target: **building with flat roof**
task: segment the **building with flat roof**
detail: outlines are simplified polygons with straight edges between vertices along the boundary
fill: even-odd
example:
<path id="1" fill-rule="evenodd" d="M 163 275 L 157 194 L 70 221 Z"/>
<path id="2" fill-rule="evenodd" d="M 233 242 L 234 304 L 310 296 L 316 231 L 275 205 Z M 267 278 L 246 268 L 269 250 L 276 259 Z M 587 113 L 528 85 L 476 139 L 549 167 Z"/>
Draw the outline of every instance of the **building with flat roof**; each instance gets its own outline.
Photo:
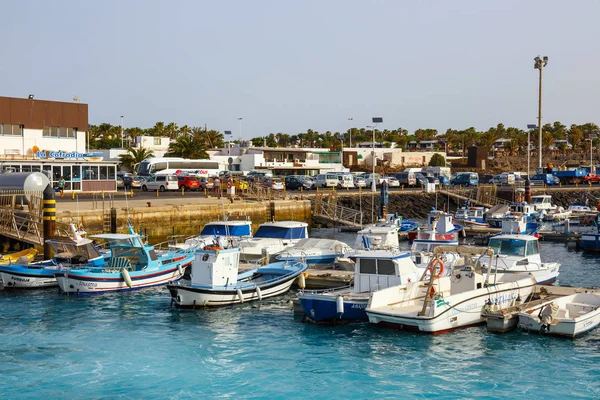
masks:
<path id="1" fill-rule="evenodd" d="M 66 182 L 65 191 L 107 191 L 116 190 L 116 174 L 117 162 L 104 162 L 101 154 L 88 152 L 87 138 L 88 126 L 88 104 L 76 102 L 72 103 L 34 99 L 33 95 L 27 99 L 6 97 L 0 97 L 0 172 L 45 172 L 55 187 L 62 176 Z"/>

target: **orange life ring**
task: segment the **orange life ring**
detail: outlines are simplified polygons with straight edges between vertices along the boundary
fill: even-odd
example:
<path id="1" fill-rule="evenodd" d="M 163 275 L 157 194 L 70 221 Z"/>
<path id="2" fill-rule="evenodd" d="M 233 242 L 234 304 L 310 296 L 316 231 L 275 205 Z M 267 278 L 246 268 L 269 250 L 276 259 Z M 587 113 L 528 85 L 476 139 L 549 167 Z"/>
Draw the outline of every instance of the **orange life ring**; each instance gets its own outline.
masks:
<path id="1" fill-rule="evenodd" d="M 232 184 L 231 180 L 228 180 L 227 183 L 227 188 L 230 189 L 231 189 L 232 185 Z"/>
<path id="2" fill-rule="evenodd" d="M 430 269 L 430 273 L 433 277 L 433 274 L 435 270 L 435 265 L 438 264 L 439 266 L 439 273 L 434 277 L 438 279 L 442 277 L 445 270 L 445 268 L 444 264 L 442 260 L 438 258 L 433 259 L 428 266 L 429 271 Z"/>

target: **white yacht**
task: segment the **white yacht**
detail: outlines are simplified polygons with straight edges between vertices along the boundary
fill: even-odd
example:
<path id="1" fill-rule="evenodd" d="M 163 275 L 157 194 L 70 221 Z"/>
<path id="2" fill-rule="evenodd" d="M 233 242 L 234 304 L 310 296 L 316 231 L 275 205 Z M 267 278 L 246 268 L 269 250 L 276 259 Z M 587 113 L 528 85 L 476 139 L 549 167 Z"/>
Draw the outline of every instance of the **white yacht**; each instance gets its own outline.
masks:
<path id="1" fill-rule="evenodd" d="M 368 227 L 358 231 L 353 249 L 346 252 L 341 256 L 336 258 L 334 264 L 337 269 L 353 271 L 356 257 L 372 250 L 399 250 L 398 226 L 393 223 L 380 223 L 374 226 Z"/>

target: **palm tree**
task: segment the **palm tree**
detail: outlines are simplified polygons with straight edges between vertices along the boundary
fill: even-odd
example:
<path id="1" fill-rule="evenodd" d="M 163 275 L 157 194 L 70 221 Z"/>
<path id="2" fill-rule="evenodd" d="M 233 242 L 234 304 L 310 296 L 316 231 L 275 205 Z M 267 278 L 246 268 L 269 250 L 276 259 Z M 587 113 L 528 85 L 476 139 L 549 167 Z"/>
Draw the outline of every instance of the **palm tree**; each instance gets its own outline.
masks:
<path id="1" fill-rule="evenodd" d="M 138 149 L 133 148 L 129 147 L 127 149 L 128 153 L 119 155 L 123 167 L 130 169 L 136 164 L 141 162 L 146 159 L 154 157 L 153 151 L 142 147 Z"/>
<path id="2" fill-rule="evenodd" d="M 206 152 L 206 147 L 204 146 L 204 142 L 201 141 L 192 136 L 187 135 L 178 137 L 175 141 L 171 141 L 168 151 L 165 156 L 171 156 L 187 158 L 194 159 L 205 159 L 209 158 Z"/>

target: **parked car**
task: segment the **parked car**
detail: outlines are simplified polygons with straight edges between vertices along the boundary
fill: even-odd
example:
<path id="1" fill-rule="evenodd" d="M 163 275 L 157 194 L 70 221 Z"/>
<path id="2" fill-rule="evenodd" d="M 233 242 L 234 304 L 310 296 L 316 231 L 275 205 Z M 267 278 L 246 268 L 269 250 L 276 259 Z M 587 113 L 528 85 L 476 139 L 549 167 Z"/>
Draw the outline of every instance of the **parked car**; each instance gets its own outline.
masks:
<path id="1" fill-rule="evenodd" d="M 390 177 L 385 177 L 388 183 L 388 186 L 391 187 L 400 187 L 400 183 L 398 179 L 392 176 L 388 176 Z"/>
<path id="2" fill-rule="evenodd" d="M 123 177 L 124 186 L 126 190 L 131 190 L 129 189 L 137 188 L 137 189 L 141 188 L 142 184 L 145 180 L 143 177 L 127 175 Z"/>
<path id="3" fill-rule="evenodd" d="M 361 176 L 354 176 L 353 182 L 354 182 L 355 187 L 366 187 L 367 185 L 364 178 Z"/>
<path id="4" fill-rule="evenodd" d="M 428 182 L 427 178 L 421 173 L 415 173 L 415 177 L 417 184 L 423 186 L 427 184 Z"/>
<path id="5" fill-rule="evenodd" d="M 600 175 L 593 174 L 588 174 L 584 179 L 585 182 L 598 183 L 600 183 Z"/>
<path id="6" fill-rule="evenodd" d="M 438 178 L 440 185 L 445 186 L 451 185 L 450 184 L 450 180 L 447 176 L 443 175 L 439 175 Z"/>
<path id="7" fill-rule="evenodd" d="M 269 187 L 274 190 L 284 190 L 284 183 L 282 179 L 280 178 L 267 178 L 262 181 L 262 185 L 265 187 Z"/>
<path id="8" fill-rule="evenodd" d="M 394 177 L 398 180 L 400 185 L 409 186 L 413 187 L 417 185 L 417 181 L 414 172 L 402 172 L 394 174 Z"/>
<path id="9" fill-rule="evenodd" d="M 177 177 L 178 181 L 178 186 L 179 190 L 183 189 L 184 191 L 186 190 L 190 190 L 195 191 L 199 189 L 200 189 L 200 184 L 197 177 L 191 176 L 181 176 L 181 175 Z"/>
<path id="10" fill-rule="evenodd" d="M 118 177 L 118 175 L 116 179 L 117 185 L 117 189 L 122 188 L 124 188 L 124 182 L 122 177 Z"/>
<path id="11" fill-rule="evenodd" d="M 469 172 L 460 172 L 454 176 L 451 180 L 451 184 L 453 185 L 472 186 L 470 185 L 477 186 L 479 183 L 479 176 L 477 173 Z"/>
<path id="12" fill-rule="evenodd" d="M 436 185 L 439 185 L 440 183 L 439 179 L 433 176 L 427 176 L 426 178 L 428 182 L 428 183 L 432 183 Z"/>
<path id="13" fill-rule="evenodd" d="M 354 184 L 353 177 L 351 174 L 345 173 L 343 173 L 338 174 L 338 188 L 355 188 Z"/>
<path id="14" fill-rule="evenodd" d="M 314 182 L 303 176 L 299 176 L 291 175 L 285 177 L 285 186 L 286 190 L 309 190 L 313 188 Z"/>
<path id="15" fill-rule="evenodd" d="M 154 176 L 148 177 L 148 179 L 142 183 L 141 188 L 143 191 L 154 190 L 158 190 L 162 192 L 166 190 L 179 190 L 178 180 L 176 175 L 156 175 Z"/>

